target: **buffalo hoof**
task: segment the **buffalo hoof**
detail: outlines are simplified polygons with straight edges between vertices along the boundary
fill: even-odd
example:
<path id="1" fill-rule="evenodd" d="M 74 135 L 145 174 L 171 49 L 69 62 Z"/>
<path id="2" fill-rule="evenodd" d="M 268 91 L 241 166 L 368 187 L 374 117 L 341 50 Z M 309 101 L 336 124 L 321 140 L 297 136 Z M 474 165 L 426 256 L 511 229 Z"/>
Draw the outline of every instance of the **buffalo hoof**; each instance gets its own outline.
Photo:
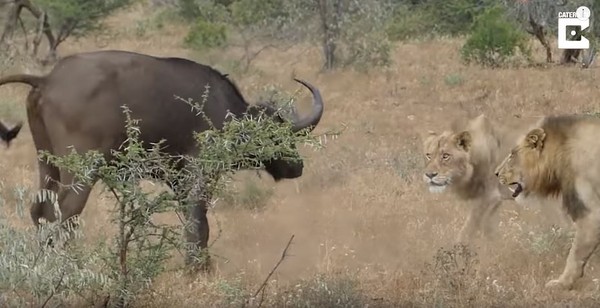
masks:
<path id="1" fill-rule="evenodd" d="M 213 272 L 213 263 L 208 251 L 204 250 L 196 255 L 188 256 L 185 263 L 189 273 L 192 274 L 200 273 L 207 274 Z"/>

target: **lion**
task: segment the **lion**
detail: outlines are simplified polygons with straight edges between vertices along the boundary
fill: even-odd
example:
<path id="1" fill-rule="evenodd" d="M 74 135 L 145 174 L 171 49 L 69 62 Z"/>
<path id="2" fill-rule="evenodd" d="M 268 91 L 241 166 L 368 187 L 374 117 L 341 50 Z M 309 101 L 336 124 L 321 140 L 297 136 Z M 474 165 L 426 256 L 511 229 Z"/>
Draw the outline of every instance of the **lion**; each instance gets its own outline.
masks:
<path id="1" fill-rule="evenodd" d="M 466 122 L 462 127 L 456 121 L 451 129 L 440 133 L 430 131 L 423 141 L 423 147 L 426 163 L 424 170 L 423 178 L 431 193 L 439 193 L 449 189 L 464 201 L 470 201 L 471 205 L 470 212 L 457 238 L 457 242 L 466 242 L 474 238 L 477 232 L 487 237 L 492 233 L 492 225 L 490 221 L 503 200 L 510 200 L 510 190 L 499 183 L 494 174 L 494 170 L 503 157 L 503 153 L 507 153 L 517 137 L 517 130 L 513 130 L 493 124 L 486 116 L 482 114 Z"/>
<path id="2" fill-rule="evenodd" d="M 545 117 L 526 133 L 518 139 L 517 145 L 512 148 L 495 170 L 499 183 L 511 188 L 513 198 L 522 198 L 530 195 L 545 198 L 560 197 L 564 208 L 574 223 L 575 235 L 573 243 L 567 258 L 563 273 L 556 279 L 551 280 L 546 283 L 547 288 L 557 287 L 571 289 L 576 280 L 583 277 L 585 265 L 600 242 L 600 159 L 600 142 L 597 138 L 600 134 L 600 118 L 589 115 L 561 115 Z"/>

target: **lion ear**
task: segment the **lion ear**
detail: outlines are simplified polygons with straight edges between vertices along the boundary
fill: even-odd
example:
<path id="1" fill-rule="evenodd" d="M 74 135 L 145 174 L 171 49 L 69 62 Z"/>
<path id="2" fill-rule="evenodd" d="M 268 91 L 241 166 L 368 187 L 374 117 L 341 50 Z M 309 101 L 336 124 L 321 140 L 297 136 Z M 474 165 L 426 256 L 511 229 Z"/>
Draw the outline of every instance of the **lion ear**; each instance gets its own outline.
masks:
<path id="1" fill-rule="evenodd" d="M 464 151 L 468 152 L 471 147 L 472 143 L 472 137 L 469 131 L 464 131 L 458 134 L 457 134 L 455 138 L 456 144 L 460 149 L 461 147 Z"/>
<path id="2" fill-rule="evenodd" d="M 541 148 L 545 139 L 546 134 L 542 128 L 536 128 L 532 130 L 527 134 L 525 139 L 528 146 L 532 148 Z"/>
<path id="3" fill-rule="evenodd" d="M 435 132 L 431 130 L 428 131 L 424 133 L 422 132 L 420 133 L 421 139 L 424 143 L 428 143 L 433 138 L 437 137 L 438 134 Z"/>

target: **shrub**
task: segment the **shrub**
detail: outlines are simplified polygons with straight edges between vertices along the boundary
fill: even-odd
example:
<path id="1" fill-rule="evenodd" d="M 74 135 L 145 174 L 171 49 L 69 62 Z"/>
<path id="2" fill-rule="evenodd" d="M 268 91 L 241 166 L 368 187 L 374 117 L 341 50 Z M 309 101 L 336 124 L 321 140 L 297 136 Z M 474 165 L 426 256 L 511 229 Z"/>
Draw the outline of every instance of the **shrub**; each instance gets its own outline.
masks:
<path id="1" fill-rule="evenodd" d="M 196 5 L 196 1 L 194 0 L 179 0 L 178 3 L 178 13 L 185 19 L 189 21 L 193 20 L 201 16 L 200 8 Z"/>
<path id="2" fill-rule="evenodd" d="M 187 21 L 194 21 L 198 18 L 207 18 L 207 15 L 222 14 L 226 11 L 228 6 L 236 0 L 177 0 L 177 13 Z M 210 20 L 214 21 L 213 19 Z"/>
<path id="3" fill-rule="evenodd" d="M 367 294 L 359 288 L 360 281 L 349 273 L 331 274 L 319 274 L 311 279 L 303 280 L 295 286 L 295 288 L 284 293 L 288 295 L 277 298 L 273 306 L 301 308 L 306 307 L 366 307 L 370 306 Z"/>
<path id="4" fill-rule="evenodd" d="M 49 305 L 57 306 L 61 304 L 65 306 L 79 297 L 84 297 L 89 301 L 94 302 L 98 300 L 98 295 L 107 289 L 110 283 L 110 278 L 99 271 L 103 264 L 101 255 L 97 249 L 87 249 L 80 245 L 63 249 L 52 248 L 45 245 L 50 235 L 60 234 L 58 242 L 53 236 L 55 245 L 59 246 L 64 243 L 66 233 L 58 223 L 42 223 L 39 232 L 36 237 L 35 227 L 31 226 L 23 229 L 13 227 L 5 215 L 0 214 L 0 246 L 3 250 L 0 254 L 0 291 L 0 303 L 7 307 L 19 307 L 30 306 L 43 307 Z M 79 230 L 74 230 L 72 234 L 77 236 L 81 234 Z M 24 200 L 20 200 L 19 207 L 23 207 Z"/>
<path id="5" fill-rule="evenodd" d="M 356 68 L 360 70 L 365 70 L 371 67 L 386 67 L 392 63 L 391 53 L 392 47 L 386 32 L 386 26 L 391 18 L 393 5 L 390 1 L 350 1 L 342 5 L 338 2 L 341 6 L 340 13 L 334 13 L 337 9 L 335 5 L 325 8 L 319 8 L 327 17 L 328 30 L 321 33 L 324 37 L 329 37 L 332 41 L 324 46 L 329 46 L 323 50 L 329 50 L 325 54 L 325 68 L 329 69 L 336 66 Z M 323 36 L 318 39 L 323 40 Z"/>
<path id="6" fill-rule="evenodd" d="M 386 27 L 386 33 L 389 39 L 393 41 L 405 40 L 413 38 L 422 37 L 434 34 L 431 30 L 434 26 L 435 15 L 426 10 L 421 8 L 402 5 L 397 7 L 392 18 L 390 20 Z"/>
<path id="7" fill-rule="evenodd" d="M 262 24 L 265 26 L 274 25 L 278 21 L 288 20 L 290 13 L 285 6 L 285 1 L 279 0 L 239 0 L 232 3 L 230 7 L 232 17 L 235 23 L 241 26 L 252 26 Z"/>
<path id="8" fill-rule="evenodd" d="M 468 63 L 474 62 L 484 66 L 497 67 L 507 63 L 511 58 L 517 54 L 517 50 L 521 52 L 525 57 L 530 58 L 530 51 L 527 45 L 527 36 L 505 17 L 503 8 L 498 7 L 491 7 L 478 17 L 473 26 L 472 32 L 461 49 L 461 57 Z"/>
<path id="9" fill-rule="evenodd" d="M 434 18 L 435 22 L 431 30 L 437 33 L 448 34 L 453 36 L 463 34 L 465 34 L 479 17 L 489 1 L 475 0 L 428 0 L 424 5 L 429 14 L 429 16 Z"/>
<path id="10" fill-rule="evenodd" d="M 185 38 L 184 42 L 187 47 L 198 50 L 209 48 L 221 47 L 225 45 L 227 40 L 227 32 L 226 25 L 218 22 L 211 22 L 200 19 L 198 19 Z"/>

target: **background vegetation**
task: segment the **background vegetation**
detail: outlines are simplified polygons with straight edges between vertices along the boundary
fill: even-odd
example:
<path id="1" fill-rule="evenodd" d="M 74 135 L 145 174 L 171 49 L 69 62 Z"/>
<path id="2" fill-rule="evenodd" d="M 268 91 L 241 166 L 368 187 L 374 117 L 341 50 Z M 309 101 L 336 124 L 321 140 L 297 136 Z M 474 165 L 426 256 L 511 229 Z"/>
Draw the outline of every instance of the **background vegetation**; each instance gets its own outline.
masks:
<path id="1" fill-rule="evenodd" d="M 570 224 L 551 202 L 525 209 L 507 201 L 501 211 L 494 243 L 477 247 L 451 245 L 467 209 L 451 196 L 429 196 L 420 183 L 420 132 L 448 127 L 449 120 L 484 113 L 517 126 L 549 113 L 595 112 L 594 98 L 597 81 L 594 50 L 564 51 L 556 49 L 557 11 L 573 11 L 582 3 L 591 8 L 593 16 L 600 16 L 600 6 L 593 1 L 503 0 L 291 0 L 109 0 L 12 0 L 0 2 L 0 73 L 45 72 L 60 58 L 74 52 L 102 49 L 127 49 L 156 55 L 181 56 L 213 65 L 233 78 L 251 101 L 270 99 L 286 107 L 305 101 L 290 89 L 290 75 L 313 81 L 323 93 L 327 108 L 316 137 L 287 137 L 290 142 L 318 144 L 329 140 L 321 131 L 346 126 L 344 134 L 322 151 L 301 150 L 307 158 L 304 177 L 276 185 L 256 171 L 236 172 L 229 170 L 211 209 L 211 250 L 218 264 L 215 273 L 207 276 L 186 274 L 182 267 L 180 228 L 170 192 L 146 181 L 145 174 L 158 166 L 168 166 L 161 154 L 136 147 L 135 119 L 130 119 L 131 146 L 121 154 L 123 168 L 110 168 L 91 153 L 55 159 L 56 164 L 87 174 L 101 171 L 104 184 L 92 196 L 80 220 L 81 228 L 67 233 L 54 224 L 46 224 L 40 235 L 34 232 L 25 207 L 32 198 L 54 198 L 50 193 L 36 190 L 36 154 L 27 128 L 10 148 L 0 153 L 0 174 L 7 174 L 0 182 L 0 305 L 45 307 L 94 306 L 326 307 L 453 306 L 550 306 L 560 303 L 576 307 L 598 303 L 598 258 L 594 256 L 579 289 L 572 292 L 547 292 L 542 285 L 562 270 L 571 239 Z M 215 135 L 207 155 L 222 161 L 234 160 L 221 145 L 236 141 L 240 127 L 254 131 L 259 141 L 284 131 L 265 122 L 258 127 L 242 121 Z M 25 86 L 13 85 L 0 88 L 0 117 L 14 121 L 24 119 Z M 600 31 L 600 23 L 594 22 L 587 36 L 595 47 Z M 269 156 L 280 150 L 258 143 L 254 145 Z M 53 249 L 42 245 L 50 234 L 59 241 Z M 126 260 L 117 258 L 116 250 L 131 252 Z M 135 240 L 124 237 L 123 230 L 135 230 Z M 76 237 L 65 246 L 60 238 Z"/>

